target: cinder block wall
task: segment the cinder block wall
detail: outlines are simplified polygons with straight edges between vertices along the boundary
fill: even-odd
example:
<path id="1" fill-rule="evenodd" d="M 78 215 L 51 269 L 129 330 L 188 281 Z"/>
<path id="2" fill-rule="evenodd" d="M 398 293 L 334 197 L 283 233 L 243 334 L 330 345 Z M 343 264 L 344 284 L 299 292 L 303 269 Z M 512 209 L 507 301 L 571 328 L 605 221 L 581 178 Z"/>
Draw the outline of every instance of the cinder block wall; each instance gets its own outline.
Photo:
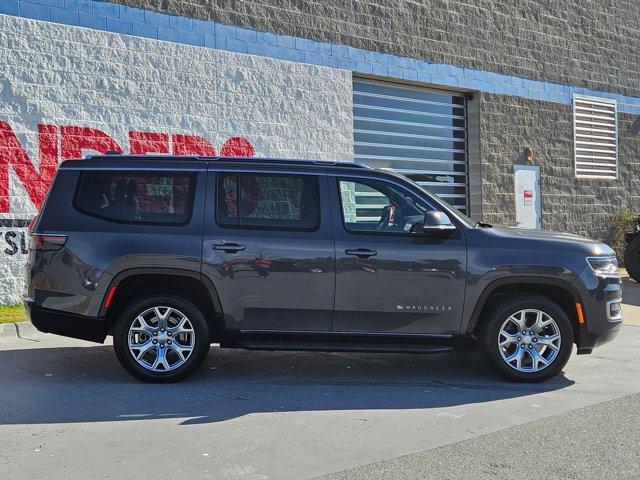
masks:
<path id="1" fill-rule="evenodd" d="M 636 0 L 426 0 L 420 2 L 405 0 L 338 0 L 318 1 L 244 0 L 211 2 L 207 0 L 114 0 L 122 4 L 204 19 L 281 34 L 285 34 L 467 68 L 633 96 L 640 96 L 640 3 Z M 485 92 L 469 105 L 470 196 L 472 216 L 505 225 L 515 225 L 513 162 L 523 145 L 535 149 L 535 163 L 541 166 L 543 227 L 587 235 L 608 241 L 613 215 L 623 207 L 640 210 L 638 159 L 640 155 L 640 121 L 633 115 L 619 113 L 620 179 L 615 181 L 576 179 L 573 174 L 572 110 L 570 105 L 492 94 L 492 85 L 480 85 Z"/>
<path id="2" fill-rule="evenodd" d="M 638 120 L 635 116 L 619 113 L 619 132 L 620 160 L 618 180 L 597 180 L 574 177 L 572 106 L 485 93 L 480 98 L 480 149 L 482 153 L 482 173 L 480 202 L 479 209 L 483 218 L 490 223 L 515 225 L 513 162 L 520 153 L 520 146 L 528 146 L 534 150 L 534 163 L 541 167 L 542 215 L 542 228 L 557 230 L 609 241 L 611 237 L 613 216 L 622 208 L 629 208 L 640 212 L 640 136 L 637 132 Z"/>
<path id="3" fill-rule="evenodd" d="M 240 136 L 249 141 L 259 156 L 275 156 L 353 161 L 352 72 L 335 69 L 142 38 L 0 15 L 0 125 L 2 166 L 0 181 L 9 183 L 8 212 L 3 213 L 0 228 L 0 304 L 20 302 L 24 284 L 24 265 L 26 261 L 26 223 L 36 214 L 36 207 L 24 184 L 36 184 L 43 158 L 37 125 L 51 125 L 53 136 L 51 147 L 56 161 L 61 149 L 63 158 L 68 145 L 78 139 L 65 134 L 71 126 L 99 130 L 125 152 L 130 151 L 130 131 L 160 133 L 171 139 L 176 134 L 195 135 L 207 140 L 218 153 L 227 139 Z M 31 174 L 19 164 L 21 148 L 35 167 Z M 15 170 L 21 171 L 27 182 L 20 180 Z M 16 142 L 7 141 L 10 135 Z"/>
<path id="4" fill-rule="evenodd" d="M 125 151 L 130 151 L 130 131 L 154 132 L 169 136 L 168 152 L 174 151 L 173 134 L 189 134 L 203 137 L 219 152 L 228 137 L 242 136 L 252 143 L 256 154 L 351 160 L 353 146 L 352 75 L 374 75 L 385 79 L 473 91 L 474 99 L 469 104 L 469 178 L 472 216 L 494 223 L 514 225 L 513 163 L 523 145 L 533 148 L 535 163 L 542 167 L 543 227 L 609 239 L 612 216 L 623 205 L 640 210 L 639 188 L 640 120 L 634 115 L 619 113 L 619 180 L 586 180 L 573 177 L 571 93 L 583 89 L 619 95 L 626 112 L 640 112 L 640 2 L 633 0 L 421 0 L 313 0 L 111 0 L 119 4 L 81 0 L 4 0 L 0 7 L 0 135 L 14 134 L 28 161 L 15 169 L 16 153 L 0 152 L 0 180 L 9 185 L 9 191 L 0 190 L 0 257 L 0 303 L 20 300 L 26 248 L 25 227 L 36 206 L 24 187 L 25 178 L 45 189 L 37 125 L 46 125 L 49 150 L 61 148 L 78 140 L 65 138 L 63 126 L 99 129 Z"/>
<path id="5" fill-rule="evenodd" d="M 114 0 L 118 3 L 198 18 L 208 19 L 269 32 L 291 35 L 419 59 L 558 83 L 574 85 L 640 97 L 640 2 L 632 0 L 420 0 L 223 0 Z"/>

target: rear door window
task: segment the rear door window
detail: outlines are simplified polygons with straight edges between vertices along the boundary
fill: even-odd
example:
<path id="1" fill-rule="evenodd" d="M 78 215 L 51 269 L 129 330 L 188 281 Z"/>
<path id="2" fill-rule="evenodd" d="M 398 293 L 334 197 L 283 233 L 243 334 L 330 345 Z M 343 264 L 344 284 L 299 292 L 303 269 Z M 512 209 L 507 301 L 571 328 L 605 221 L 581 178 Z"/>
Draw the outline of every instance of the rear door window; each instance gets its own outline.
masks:
<path id="1" fill-rule="evenodd" d="M 145 173 L 92 171 L 84 173 L 81 177 L 75 200 L 75 208 L 90 215 L 118 222 L 160 224 L 185 224 L 189 219 L 191 214 L 195 184 L 195 174 L 173 173 Z"/>
<path id="2" fill-rule="evenodd" d="M 258 173 L 246 174 L 218 173 L 216 214 L 218 223 L 223 226 L 235 226 L 260 228 L 309 230 L 317 228 L 319 224 L 319 195 L 318 178 L 312 175 L 264 174 Z"/>

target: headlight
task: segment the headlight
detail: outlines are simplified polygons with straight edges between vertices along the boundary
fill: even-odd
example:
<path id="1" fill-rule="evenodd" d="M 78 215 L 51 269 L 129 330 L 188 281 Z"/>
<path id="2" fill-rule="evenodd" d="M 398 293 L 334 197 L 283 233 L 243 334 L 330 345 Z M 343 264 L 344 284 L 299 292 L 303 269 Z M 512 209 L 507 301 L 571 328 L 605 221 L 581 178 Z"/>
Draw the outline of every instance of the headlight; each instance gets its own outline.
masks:
<path id="1" fill-rule="evenodd" d="M 587 261 L 592 269 L 599 274 L 613 274 L 617 273 L 618 263 L 617 258 L 613 257 L 587 257 Z"/>

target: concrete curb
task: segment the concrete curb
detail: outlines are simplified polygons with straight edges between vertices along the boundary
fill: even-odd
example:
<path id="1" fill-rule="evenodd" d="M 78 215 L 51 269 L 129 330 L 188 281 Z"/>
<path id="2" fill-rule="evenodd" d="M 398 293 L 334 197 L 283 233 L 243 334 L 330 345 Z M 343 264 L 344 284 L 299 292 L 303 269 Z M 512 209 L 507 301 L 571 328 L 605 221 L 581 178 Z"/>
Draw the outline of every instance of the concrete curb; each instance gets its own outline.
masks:
<path id="1" fill-rule="evenodd" d="M 15 323 L 4 323 L 0 324 L 0 338 L 16 338 L 18 337 L 18 333 L 17 328 Z"/>
<path id="2" fill-rule="evenodd" d="M 21 338 L 30 337 L 35 335 L 40 332 L 35 328 L 31 322 L 27 321 L 22 321 L 24 322 L 20 322 L 13 324 L 16 326 L 18 335 Z"/>
<path id="3" fill-rule="evenodd" d="M 22 339 L 32 337 L 39 332 L 37 330 L 31 323 L 27 321 L 11 323 L 6 323 L 0 324 L 0 338 L 20 338 Z"/>

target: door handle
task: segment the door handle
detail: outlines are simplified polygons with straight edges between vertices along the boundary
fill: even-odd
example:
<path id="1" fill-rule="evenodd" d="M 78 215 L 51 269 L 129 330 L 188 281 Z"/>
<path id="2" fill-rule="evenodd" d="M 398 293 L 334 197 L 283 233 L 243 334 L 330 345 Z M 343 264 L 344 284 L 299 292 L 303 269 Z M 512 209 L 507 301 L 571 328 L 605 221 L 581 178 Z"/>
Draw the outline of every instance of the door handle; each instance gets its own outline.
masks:
<path id="1" fill-rule="evenodd" d="M 234 243 L 222 243 L 220 244 L 213 244 L 212 247 L 213 250 L 221 250 L 226 252 L 227 253 L 236 253 L 240 251 L 246 250 L 246 246 Z"/>
<path id="2" fill-rule="evenodd" d="M 370 249 L 359 248 L 355 249 L 346 249 L 344 254 L 349 255 L 356 256 L 360 258 L 368 258 L 377 255 L 377 251 Z"/>

